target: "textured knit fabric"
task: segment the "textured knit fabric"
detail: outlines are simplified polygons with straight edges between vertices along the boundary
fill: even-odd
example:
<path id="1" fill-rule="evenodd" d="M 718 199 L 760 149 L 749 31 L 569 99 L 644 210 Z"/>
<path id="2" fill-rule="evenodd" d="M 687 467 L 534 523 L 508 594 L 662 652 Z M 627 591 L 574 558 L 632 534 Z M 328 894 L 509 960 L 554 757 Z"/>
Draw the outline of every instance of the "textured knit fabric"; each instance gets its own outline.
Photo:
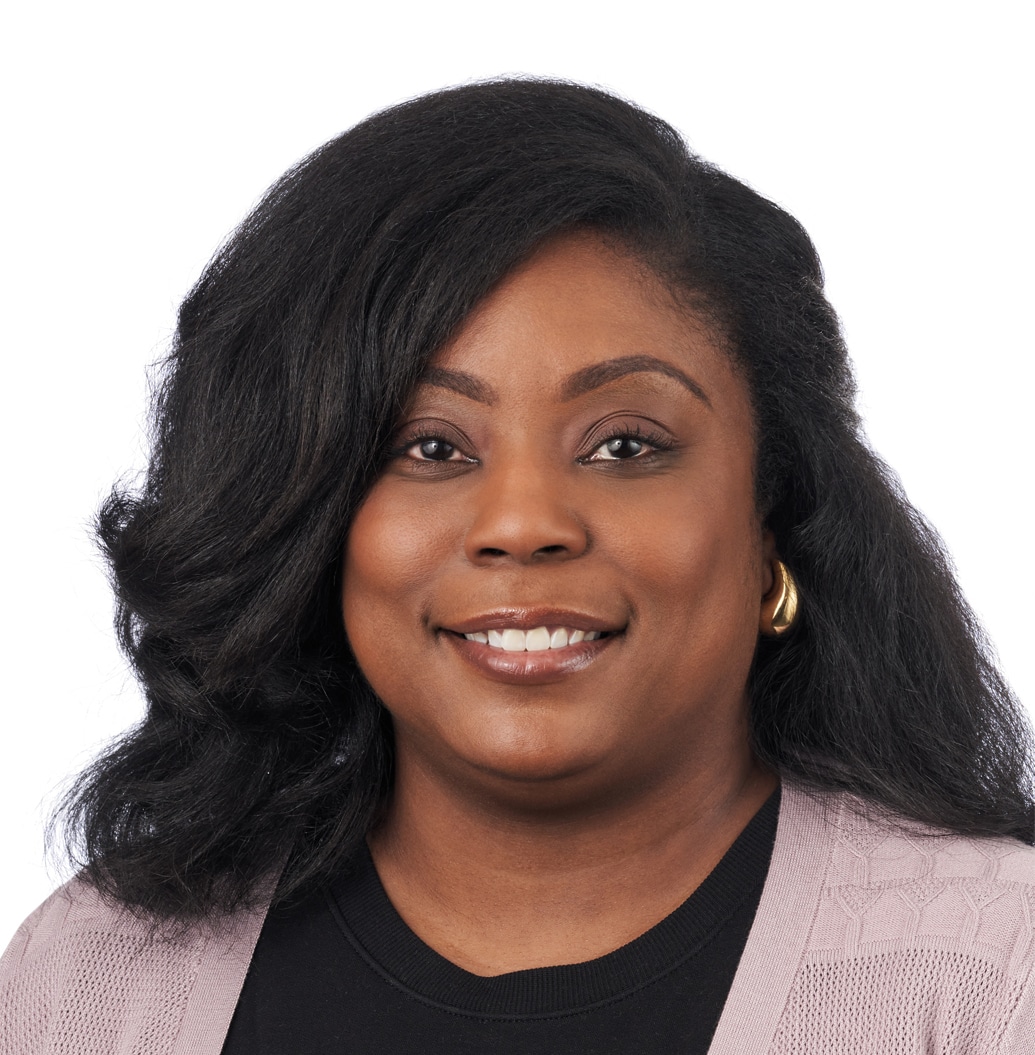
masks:
<path id="1" fill-rule="evenodd" d="M 761 808 L 706 879 L 682 905 L 634 941 L 606 955 L 581 963 L 515 971 L 485 979 L 459 968 L 428 947 L 403 921 L 386 895 L 369 854 L 362 852 L 352 873 L 303 903 L 271 912 L 264 925 L 222 1055 L 343 1055 L 526 1055 L 531 1051 L 558 1055 L 656 1055 L 660 1052 L 706 1055 L 755 916 L 774 845 L 780 796 L 777 790 Z"/>
<path id="2" fill-rule="evenodd" d="M 1035 1055 L 1035 850 L 1015 841 L 944 836 L 904 821 L 898 824 L 864 815 L 844 796 L 810 795 L 785 782 L 773 856 L 758 911 L 711 1046 L 709 1055 Z M 263 920 L 263 912 L 243 914 L 229 926 L 163 942 L 148 924 L 107 906 L 79 882 L 55 893 L 19 930 L 0 964 L 0 1054 L 14 1055 L 219 1055 Z"/>

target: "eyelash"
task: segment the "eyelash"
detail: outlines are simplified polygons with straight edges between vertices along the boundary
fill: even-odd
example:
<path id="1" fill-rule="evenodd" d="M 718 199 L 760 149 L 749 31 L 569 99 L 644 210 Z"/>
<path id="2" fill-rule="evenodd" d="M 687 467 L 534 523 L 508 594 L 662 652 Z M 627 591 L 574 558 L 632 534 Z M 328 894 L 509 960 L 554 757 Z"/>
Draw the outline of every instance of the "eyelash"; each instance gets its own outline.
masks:
<path id="1" fill-rule="evenodd" d="M 389 451 L 390 458 L 396 458 L 405 457 L 412 448 L 428 442 L 439 442 L 462 454 L 461 447 L 447 439 L 439 432 L 429 430 L 412 434 Z M 418 464 L 460 464 L 471 463 L 476 460 L 464 455 L 461 460 L 447 459 L 433 459 L 411 458 L 410 460 Z"/>
<path id="2" fill-rule="evenodd" d="M 589 455 L 583 456 L 577 459 L 581 464 L 603 464 L 636 462 L 640 463 L 652 461 L 658 455 L 672 450 L 674 445 L 672 441 L 658 431 L 647 429 L 638 424 L 631 427 L 622 427 L 614 428 L 595 445 Z M 632 440 L 652 449 L 644 453 L 625 458 L 593 458 L 592 455 L 615 440 Z"/>
<path id="3" fill-rule="evenodd" d="M 674 445 L 670 439 L 658 432 L 636 425 L 631 427 L 615 428 L 594 445 L 590 453 L 576 459 L 579 464 L 620 464 L 634 462 L 640 463 L 652 461 L 657 455 L 672 450 Z M 466 456 L 458 445 L 446 439 L 437 431 L 427 430 L 412 434 L 388 452 L 392 459 L 407 457 L 414 465 L 453 465 L 472 464 L 477 460 Z M 643 453 L 624 458 L 596 458 L 592 456 L 614 440 L 631 440 L 651 449 Z M 411 457 L 409 453 L 413 448 L 429 442 L 438 442 L 450 447 L 452 452 L 461 453 L 461 458 L 448 458 L 440 459 Z"/>

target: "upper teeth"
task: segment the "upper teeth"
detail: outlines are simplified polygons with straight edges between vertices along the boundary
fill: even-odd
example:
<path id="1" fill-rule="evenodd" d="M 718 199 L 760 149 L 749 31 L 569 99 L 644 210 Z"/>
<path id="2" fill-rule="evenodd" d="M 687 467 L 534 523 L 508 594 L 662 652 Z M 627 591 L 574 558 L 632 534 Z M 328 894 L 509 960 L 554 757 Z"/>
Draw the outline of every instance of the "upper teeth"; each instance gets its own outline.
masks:
<path id="1" fill-rule="evenodd" d="M 511 628 L 463 634 L 467 639 L 508 651 L 539 651 L 561 648 L 584 641 L 598 640 L 602 633 L 598 631 L 584 631 L 575 629 L 559 628 L 552 631 L 545 625 L 527 631 Z"/>

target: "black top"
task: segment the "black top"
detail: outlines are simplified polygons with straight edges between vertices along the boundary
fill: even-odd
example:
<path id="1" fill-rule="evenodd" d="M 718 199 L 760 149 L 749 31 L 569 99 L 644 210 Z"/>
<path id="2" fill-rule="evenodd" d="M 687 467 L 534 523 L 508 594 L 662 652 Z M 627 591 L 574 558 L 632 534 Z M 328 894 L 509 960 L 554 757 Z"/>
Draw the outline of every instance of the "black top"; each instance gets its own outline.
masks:
<path id="1" fill-rule="evenodd" d="M 608 955 L 584 963 L 524 970 L 487 978 L 464 971 L 429 948 L 402 921 L 385 894 L 368 853 L 363 853 L 355 871 L 325 891 L 290 909 L 272 911 L 263 927 L 222 1055 L 502 1055 L 618 1055 L 705 1055 L 717 1023 L 756 912 L 775 837 L 780 791 L 771 796 L 705 881 L 679 908 L 640 937 Z"/>

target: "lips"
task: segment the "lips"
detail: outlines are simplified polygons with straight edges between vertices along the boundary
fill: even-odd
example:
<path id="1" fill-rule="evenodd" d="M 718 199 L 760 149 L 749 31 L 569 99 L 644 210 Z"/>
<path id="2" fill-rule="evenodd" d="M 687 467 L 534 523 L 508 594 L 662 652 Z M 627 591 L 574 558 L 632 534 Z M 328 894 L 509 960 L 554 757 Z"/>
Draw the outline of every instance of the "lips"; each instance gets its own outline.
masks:
<path id="1" fill-rule="evenodd" d="M 586 669 L 605 653 L 625 628 L 611 620 L 578 612 L 549 609 L 509 608 L 455 621 L 443 627 L 444 637 L 464 660 L 492 679 L 519 684 L 541 684 L 559 680 Z"/>
<path id="2" fill-rule="evenodd" d="M 441 628 L 461 635 L 496 630 L 518 629 L 527 632 L 540 627 L 561 628 L 586 632 L 615 633 L 624 628 L 624 622 L 607 617 L 581 611 L 533 606 L 510 606 L 498 608 L 468 617 L 444 620 L 439 624 Z"/>

